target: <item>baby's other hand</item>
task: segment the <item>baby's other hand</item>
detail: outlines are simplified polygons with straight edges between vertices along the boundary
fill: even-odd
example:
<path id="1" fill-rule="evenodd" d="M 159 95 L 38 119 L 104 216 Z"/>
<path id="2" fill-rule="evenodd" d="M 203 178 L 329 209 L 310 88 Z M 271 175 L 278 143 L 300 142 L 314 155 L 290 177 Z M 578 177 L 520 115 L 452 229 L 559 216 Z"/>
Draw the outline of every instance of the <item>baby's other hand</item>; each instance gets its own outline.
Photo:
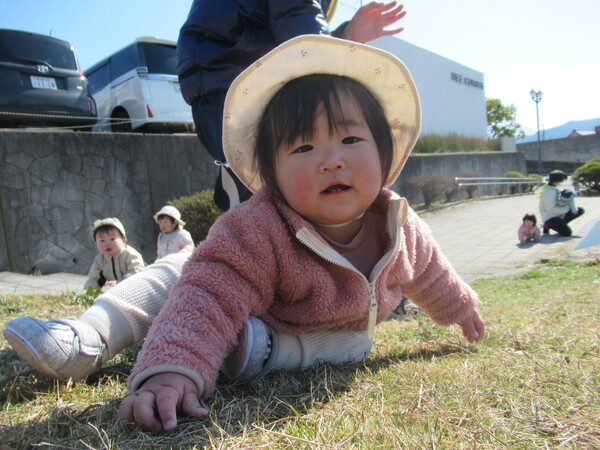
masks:
<path id="1" fill-rule="evenodd" d="M 469 342 L 478 342 L 482 340 L 485 332 L 484 329 L 485 328 L 484 323 L 478 311 L 474 310 L 471 316 L 465 319 L 458 324 L 462 327 L 463 334 Z"/>
<path id="2" fill-rule="evenodd" d="M 106 281 L 104 285 L 104 287 L 114 287 L 117 283 L 117 281 L 113 280 L 109 281 Z"/>
<path id="3" fill-rule="evenodd" d="M 143 430 L 159 432 L 163 429 L 170 431 L 174 430 L 177 424 L 177 413 L 200 419 L 208 415 L 209 411 L 201 406 L 198 399 L 198 393 L 196 385 L 189 377 L 176 373 L 161 373 L 148 378 L 137 392 L 124 398 L 120 406 L 118 416 L 119 420 L 128 424 L 138 424 Z"/>

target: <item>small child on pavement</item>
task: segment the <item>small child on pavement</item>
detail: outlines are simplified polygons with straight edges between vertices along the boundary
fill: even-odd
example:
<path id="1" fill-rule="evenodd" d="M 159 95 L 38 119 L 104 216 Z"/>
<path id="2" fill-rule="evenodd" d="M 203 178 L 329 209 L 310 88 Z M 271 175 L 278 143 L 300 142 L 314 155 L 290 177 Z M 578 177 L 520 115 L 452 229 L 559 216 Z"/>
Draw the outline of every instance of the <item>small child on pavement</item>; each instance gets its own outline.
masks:
<path id="1" fill-rule="evenodd" d="M 157 240 L 157 259 L 162 258 L 172 253 L 186 252 L 191 253 L 194 248 L 194 242 L 189 232 L 183 229 L 185 222 L 181 219 L 181 215 L 178 209 L 172 206 L 166 205 L 154 215 L 154 221 L 158 224 L 161 231 Z"/>
<path id="2" fill-rule="evenodd" d="M 527 213 L 523 218 L 520 226 L 518 230 L 518 237 L 520 244 L 524 244 L 528 242 L 539 242 L 541 238 L 541 230 L 536 226 L 537 222 L 536 215 Z"/>

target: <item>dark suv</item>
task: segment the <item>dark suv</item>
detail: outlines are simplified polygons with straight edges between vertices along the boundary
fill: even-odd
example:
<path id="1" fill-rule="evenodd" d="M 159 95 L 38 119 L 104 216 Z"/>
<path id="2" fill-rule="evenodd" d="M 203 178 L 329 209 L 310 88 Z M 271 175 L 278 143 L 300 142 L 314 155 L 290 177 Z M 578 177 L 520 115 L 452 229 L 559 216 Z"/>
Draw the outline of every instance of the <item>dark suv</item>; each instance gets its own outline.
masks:
<path id="1" fill-rule="evenodd" d="M 0 29 L 0 127 L 61 126 L 88 129 L 96 122 L 97 115 L 95 102 L 88 92 L 88 81 L 80 70 L 72 45 L 65 41 L 51 37 L 23 31 Z"/>

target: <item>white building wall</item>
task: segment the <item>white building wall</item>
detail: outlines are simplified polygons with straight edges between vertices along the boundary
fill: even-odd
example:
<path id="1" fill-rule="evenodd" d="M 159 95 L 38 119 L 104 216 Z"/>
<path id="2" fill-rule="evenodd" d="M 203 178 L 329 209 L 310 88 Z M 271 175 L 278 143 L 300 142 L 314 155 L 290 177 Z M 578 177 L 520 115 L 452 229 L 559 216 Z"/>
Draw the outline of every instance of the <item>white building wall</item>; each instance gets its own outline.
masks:
<path id="1" fill-rule="evenodd" d="M 422 106 L 422 135 L 433 134 L 443 135 L 456 134 L 468 137 L 487 138 L 487 123 L 484 88 L 484 78 L 482 73 L 394 37 L 385 37 L 371 42 L 370 45 L 383 49 L 397 56 L 405 63 L 412 75 L 420 95 Z"/>

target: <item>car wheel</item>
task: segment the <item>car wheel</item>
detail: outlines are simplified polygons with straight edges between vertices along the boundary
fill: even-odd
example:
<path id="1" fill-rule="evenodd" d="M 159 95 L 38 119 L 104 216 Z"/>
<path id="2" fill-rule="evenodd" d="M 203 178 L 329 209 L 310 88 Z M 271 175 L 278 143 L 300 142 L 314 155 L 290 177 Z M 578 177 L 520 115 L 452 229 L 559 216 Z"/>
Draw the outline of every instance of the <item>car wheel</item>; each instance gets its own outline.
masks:
<path id="1" fill-rule="evenodd" d="M 120 109 L 113 112 L 111 119 L 116 123 L 111 124 L 111 130 L 114 132 L 132 132 L 131 122 L 129 122 L 130 117 L 126 111 L 122 109 Z"/>

